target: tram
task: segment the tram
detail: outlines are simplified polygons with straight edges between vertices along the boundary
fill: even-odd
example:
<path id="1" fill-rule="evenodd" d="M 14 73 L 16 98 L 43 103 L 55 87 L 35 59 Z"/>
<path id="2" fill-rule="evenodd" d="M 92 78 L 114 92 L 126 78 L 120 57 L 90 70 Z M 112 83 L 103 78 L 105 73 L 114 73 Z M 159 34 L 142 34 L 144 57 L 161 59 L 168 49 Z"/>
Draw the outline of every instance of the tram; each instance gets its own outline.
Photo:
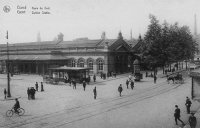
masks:
<path id="1" fill-rule="evenodd" d="M 73 80 L 77 82 L 78 83 L 82 83 L 83 81 L 84 80 L 89 77 L 89 72 L 90 68 L 80 67 L 72 67 L 62 66 L 60 67 L 51 68 L 47 69 L 49 70 L 49 75 L 47 75 L 43 76 L 43 80 L 45 83 L 54 84 L 58 84 L 60 82 L 64 82 L 66 83 L 70 81 L 71 80 Z"/>

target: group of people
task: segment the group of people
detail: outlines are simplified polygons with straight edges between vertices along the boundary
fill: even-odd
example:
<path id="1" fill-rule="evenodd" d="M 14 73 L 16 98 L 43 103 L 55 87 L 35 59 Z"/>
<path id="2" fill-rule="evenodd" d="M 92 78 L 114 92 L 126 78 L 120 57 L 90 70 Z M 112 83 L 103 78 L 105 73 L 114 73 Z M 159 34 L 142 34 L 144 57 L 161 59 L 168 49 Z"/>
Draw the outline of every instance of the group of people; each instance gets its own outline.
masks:
<path id="1" fill-rule="evenodd" d="M 134 85 L 134 84 L 133 80 L 129 77 L 130 78 L 126 80 L 126 85 L 128 90 L 129 86 L 130 84 L 130 86 L 133 91 Z M 122 85 L 121 83 L 118 88 L 119 95 L 121 98 L 122 94 L 121 96 L 123 90 Z"/>
<path id="2" fill-rule="evenodd" d="M 187 111 L 187 114 L 192 114 L 190 115 L 188 121 L 191 128 L 195 128 L 197 123 L 196 117 L 195 117 L 193 112 L 191 113 L 190 112 L 190 108 L 192 103 L 190 99 L 188 98 L 190 97 L 186 97 L 186 103 L 185 103 Z M 178 121 L 177 123 L 178 119 L 184 126 L 184 122 L 180 119 L 180 112 L 181 112 L 179 108 L 178 109 L 178 105 L 175 105 L 175 110 L 174 114 L 175 120 L 176 125 L 178 125 Z"/>
<path id="3" fill-rule="evenodd" d="M 35 88 L 33 87 L 28 87 L 27 90 L 28 100 L 33 99 L 35 99 L 35 95 L 36 91 L 39 91 L 39 86 L 37 81 L 35 84 Z M 44 90 L 43 82 L 41 82 L 41 92 L 45 91 Z"/>
<path id="4" fill-rule="evenodd" d="M 39 88 L 38 81 L 37 83 L 36 81 L 35 87 L 36 91 L 40 91 L 38 90 Z M 44 91 L 43 81 L 42 83 L 41 81 L 41 92 Z"/>
<path id="5" fill-rule="evenodd" d="M 134 84 L 133 80 L 129 80 L 131 79 L 128 80 L 127 78 L 126 85 L 128 90 L 129 86 L 129 82 L 130 84 L 130 86 L 133 91 L 134 85 Z"/>

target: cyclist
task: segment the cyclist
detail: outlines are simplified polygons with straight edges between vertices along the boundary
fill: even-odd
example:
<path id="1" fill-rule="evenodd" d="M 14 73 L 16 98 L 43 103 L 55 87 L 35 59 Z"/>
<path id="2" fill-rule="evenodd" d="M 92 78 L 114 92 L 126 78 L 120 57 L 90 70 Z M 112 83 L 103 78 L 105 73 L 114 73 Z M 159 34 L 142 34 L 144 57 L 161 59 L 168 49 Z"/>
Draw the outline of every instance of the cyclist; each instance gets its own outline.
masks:
<path id="1" fill-rule="evenodd" d="M 15 100 L 16 102 L 14 106 L 13 107 L 16 113 L 18 113 L 18 108 L 20 108 L 20 104 L 17 98 Z"/>

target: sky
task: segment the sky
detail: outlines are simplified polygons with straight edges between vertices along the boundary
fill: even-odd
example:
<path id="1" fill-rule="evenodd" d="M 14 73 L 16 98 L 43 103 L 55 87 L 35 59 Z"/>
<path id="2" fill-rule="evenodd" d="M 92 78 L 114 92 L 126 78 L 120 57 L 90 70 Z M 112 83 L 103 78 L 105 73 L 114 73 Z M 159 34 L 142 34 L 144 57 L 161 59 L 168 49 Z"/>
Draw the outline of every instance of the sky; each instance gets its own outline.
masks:
<path id="1" fill-rule="evenodd" d="M 9 35 L 8 43 L 16 43 L 33 42 L 37 41 L 38 32 L 40 33 L 41 41 L 52 41 L 60 32 L 63 33 L 65 41 L 74 39 L 78 38 L 87 37 L 90 39 L 100 39 L 102 32 L 106 31 L 105 32 L 108 39 L 116 39 L 120 30 L 124 38 L 129 40 L 131 37 L 131 29 L 133 38 L 138 38 L 139 34 L 144 35 L 150 23 L 149 18 L 149 14 L 155 15 L 161 24 L 165 20 L 171 24 L 178 22 L 180 26 L 185 25 L 189 26 L 192 33 L 194 33 L 194 16 L 196 13 L 197 21 L 197 32 L 200 33 L 200 0 L 0 0 L 0 44 L 3 44 L 7 42 L 5 37 L 8 30 Z M 3 9 L 6 5 L 10 7 L 10 11 L 6 13 Z M 48 12 L 51 14 L 42 14 L 42 12 Z M 40 12 L 40 14 L 32 14 L 36 12 Z M 18 13 L 25 11 L 25 13 Z M 21 8 L 25 7 L 25 9 Z"/>

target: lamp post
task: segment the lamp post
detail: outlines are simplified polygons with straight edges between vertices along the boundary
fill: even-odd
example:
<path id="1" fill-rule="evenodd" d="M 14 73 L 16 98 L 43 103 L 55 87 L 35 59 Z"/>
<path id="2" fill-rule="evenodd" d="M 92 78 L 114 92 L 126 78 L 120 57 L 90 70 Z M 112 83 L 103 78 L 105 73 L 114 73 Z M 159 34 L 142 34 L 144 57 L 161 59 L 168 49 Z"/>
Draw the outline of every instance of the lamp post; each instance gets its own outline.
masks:
<path id="1" fill-rule="evenodd" d="M 7 43 L 7 61 L 6 65 L 7 71 L 7 97 L 11 97 L 10 88 L 10 76 L 9 63 L 9 53 L 8 40 L 8 30 L 7 33 L 7 37 L 6 35 Z"/>

